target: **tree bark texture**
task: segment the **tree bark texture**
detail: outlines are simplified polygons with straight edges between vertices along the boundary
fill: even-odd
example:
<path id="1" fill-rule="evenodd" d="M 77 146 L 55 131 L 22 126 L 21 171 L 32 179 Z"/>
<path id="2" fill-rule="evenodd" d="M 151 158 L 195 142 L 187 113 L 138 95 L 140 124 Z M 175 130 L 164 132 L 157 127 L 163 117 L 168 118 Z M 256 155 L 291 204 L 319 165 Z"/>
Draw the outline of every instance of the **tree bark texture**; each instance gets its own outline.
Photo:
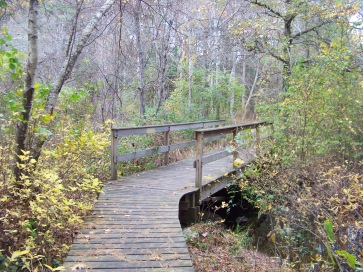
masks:
<path id="1" fill-rule="evenodd" d="M 20 156 L 23 155 L 23 151 L 27 150 L 28 148 L 26 144 L 28 132 L 28 128 L 31 115 L 32 106 L 34 91 L 34 86 L 35 78 L 37 70 L 38 56 L 38 14 L 39 4 L 38 0 L 30 0 L 29 3 L 28 28 L 28 53 L 29 55 L 26 67 L 26 76 L 24 84 L 23 97 L 23 106 L 24 110 L 21 115 L 21 120 L 17 124 L 17 128 L 16 137 L 15 164 L 13 170 L 16 180 L 19 181 L 21 177 L 22 172 L 19 166 L 21 162 Z"/>

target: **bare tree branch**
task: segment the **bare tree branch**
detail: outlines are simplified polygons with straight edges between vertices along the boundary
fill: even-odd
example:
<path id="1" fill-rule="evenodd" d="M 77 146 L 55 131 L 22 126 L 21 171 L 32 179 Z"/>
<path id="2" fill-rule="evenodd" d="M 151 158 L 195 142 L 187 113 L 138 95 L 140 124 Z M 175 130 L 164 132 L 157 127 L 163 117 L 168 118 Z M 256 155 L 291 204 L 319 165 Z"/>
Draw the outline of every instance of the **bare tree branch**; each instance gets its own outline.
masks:
<path id="1" fill-rule="evenodd" d="M 84 30 L 80 39 L 76 45 L 75 52 L 71 53 L 70 58 L 65 60 L 55 84 L 52 87 L 48 96 L 48 97 L 45 109 L 48 113 L 53 114 L 54 108 L 56 105 L 59 94 L 62 88 L 64 83 L 69 77 L 78 58 L 86 44 L 91 34 L 98 24 L 102 17 L 111 7 L 114 4 L 115 0 L 106 0 L 104 4 L 88 24 Z"/>
<path id="2" fill-rule="evenodd" d="M 256 0 L 252 1 L 253 0 L 248 0 L 249 3 L 254 4 L 256 5 L 264 8 L 271 13 L 280 18 L 284 19 L 284 16 L 279 12 L 275 10 L 271 7 L 264 3 L 262 3 Z"/>

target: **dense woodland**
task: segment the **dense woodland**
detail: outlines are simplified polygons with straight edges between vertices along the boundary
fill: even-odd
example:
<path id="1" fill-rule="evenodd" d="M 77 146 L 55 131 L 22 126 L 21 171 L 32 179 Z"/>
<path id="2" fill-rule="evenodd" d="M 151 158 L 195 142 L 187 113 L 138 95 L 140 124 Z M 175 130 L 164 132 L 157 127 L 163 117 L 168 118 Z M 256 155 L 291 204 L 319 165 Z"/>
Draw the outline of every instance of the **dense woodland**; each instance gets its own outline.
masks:
<path id="1" fill-rule="evenodd" d="M 109 179 L 109 164 L 110 127 L 183 122 L 213 119 L 225 119 L 231 124 L 259 120 L 274 122 L 274 143 L 266 143 L 266 153 L 246 168 L 246 175 L 235 183 L 248 201 L 260 209 L 260 213 L 270 218 L 269 231 L 265 234 L 271 246 L 269 252 L 286 260 L 292 270 L 361 271 L 363 260 L 363 99 L 362 10 L 360 1 L 330 0 L 116 0 L 13 0 L 0 2 L 0 271 L 53 271 L 58 270 L 85 215 L 91 208 L 101 190 L 103 181 Z M 141 146 L 159 139 L 139 139 Z M 130 162 L 126 167 L 143 168 Z"/>

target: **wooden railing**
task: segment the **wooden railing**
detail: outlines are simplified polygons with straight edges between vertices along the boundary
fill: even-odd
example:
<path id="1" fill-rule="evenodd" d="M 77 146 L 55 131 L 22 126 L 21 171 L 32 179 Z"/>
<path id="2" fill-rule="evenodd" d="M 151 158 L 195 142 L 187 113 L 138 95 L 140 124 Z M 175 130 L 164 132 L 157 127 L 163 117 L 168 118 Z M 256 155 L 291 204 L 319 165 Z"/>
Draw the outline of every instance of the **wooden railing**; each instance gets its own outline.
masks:
<path id="1" fill-rule="evenodd" d="M 256 131 L 255 135 L 256 147 L 257 147 L 256 152 L 258 155 L 259 149 L 258 150 L 260 138 L 259 128 L 263 126 L 267 126 L 271 125 L 273 136 L 273 128 L 271 123 L 263 122 L 256 122 L 254 123 L 242 124 L 215 128 L 205 129 L 200 129 L 195 131 L 196 147 L 196 159 L 194 163 L 194 167 L 196 168 L 196 177 L 195 186 L 201 189 L 202 185 L 202 169 L 204 165 L 222 158 L 233 155 L 235 160 L 238 154 L 235 152 L 232 154 L 226 150 L 215 153 L 211 155 L 203 156 L 204 144 L 206 142 L 210 142 L 210 138 L 211 139 L 224 136 L 228 134 L 232 134 L 233 140 L 234 142 L 238 132 L 243 130 L 250 129 L 255 129 Z"/>
<path id="2" fill-rule="evenodd" d="M 143 126 L 136 127 L 116 128 L 111 129 L 112 136 L 111 151 L 112 155 L 111 160 L 111 179 L 116 181 L 117 177 L 117 163 L 147 156 L 157 155 L 160 154 L 164 154 L 164 163 L 165 165 L 169 163 L 169 151 L 190 147 L 195 145 L 196 141 L 194 140 L 182 143 L 176 144 L 170 144 L 170 132 L 174 131 L 190 129 L 196 129 L 220 125 L 226 124 L 224 120 L 213 120 L 211 121 L 205 121 L 188 123 L 172 124 L 165 125 Z M 163 145 L 147 149 L 136 151 L 130 153 L 122 154 L 118 154 L 118 139 L 121 137 L 144 134 L 149 134 L 151 133 L 163 133 Z"/>

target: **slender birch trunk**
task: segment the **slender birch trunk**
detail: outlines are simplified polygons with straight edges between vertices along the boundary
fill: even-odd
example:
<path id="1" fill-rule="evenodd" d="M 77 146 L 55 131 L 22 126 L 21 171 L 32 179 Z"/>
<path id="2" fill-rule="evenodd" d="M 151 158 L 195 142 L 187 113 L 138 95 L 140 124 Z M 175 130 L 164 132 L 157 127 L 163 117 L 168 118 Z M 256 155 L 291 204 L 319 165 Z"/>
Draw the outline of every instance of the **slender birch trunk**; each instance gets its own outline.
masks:
<path id="1" fill-rule="evenodd" d="M 232 87 L 231 91 L 230 104 L 230 116 L 232 120 L 234 119 L 235 115 L 234 109 L 235 103 L 235 88 L 233 87 L 233 83 L 236 79 L 236 69 L 238 60 L 237 57 L 237 50 L 238 49 L 234 48 L 231 55 L 232 57 L 232 67 L 229 80 L 230 86 Z"/>
<path id="2" fill-rule="evenodd" d="M 246 117 L 247 117 L 248 109 L 250 103 L 252 98 L 258 81 L 259 75 L 259 62 L 258 62 L 255 74 L 255 76 L 253 84 L 251 87 L 248 98 L 245 105 L 245 110 L 242 119 L 242 121 L 245 121 Z"/>
<path id="3" fill-rule="evenodd" d="M 138 88 L 140 100 L 140 119 L 144 119 L 145 115 L 145 63 L 142 45 L 141 36 L 141 25 L 140 21 L 141 5 L 142 0 L 137 0 L 136 3 L 134 11 L 135 28 L 136 40 L 137 55 L 138 67 L 139 87 Z"/>
<path id="4" fill-rule="evenodd" d="M 24 111 L 22 112 L 22 116 L 21 121 L 18 122 L 17 127 L 16 137 L 15 164 L 13 170 L 13 172 L 17 181 L 20 181 L 22 172 L 19 166 L 21 162 L 20 156 L 23 155 L 23 151 L 27 150 L 29 148 L 26 144 L 28 133 L 28 127 L 31 115 L 32 105 L 33 99 L 35 78 L 37 70 L 38 56 L 38 14 L 39 4 L 38 0 L 30 0 L 29 3 L 28 28 L 28 53 L 29 55 L 26 67 L 26 76 L 24 84 L 23 97 L 23 103 Z"/>

